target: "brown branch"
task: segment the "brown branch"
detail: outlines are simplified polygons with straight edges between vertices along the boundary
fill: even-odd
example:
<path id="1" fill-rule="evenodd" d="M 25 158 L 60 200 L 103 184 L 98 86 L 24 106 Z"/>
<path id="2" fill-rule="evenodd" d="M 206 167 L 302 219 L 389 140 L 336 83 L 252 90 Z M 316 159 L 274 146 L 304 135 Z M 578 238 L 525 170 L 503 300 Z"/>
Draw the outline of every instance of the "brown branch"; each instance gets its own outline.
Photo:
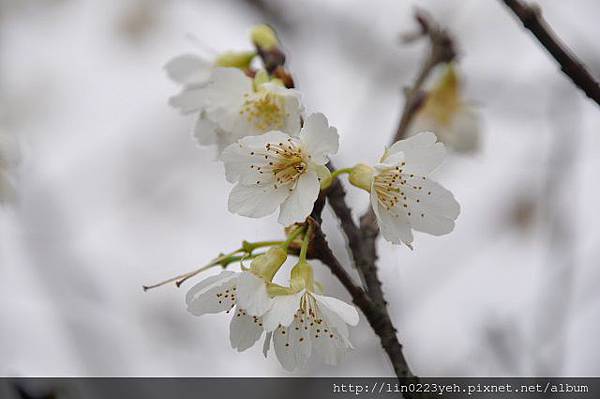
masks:
<path id="1" fill-rule="evenodd" d="M 377 257 L 376 246 L 376 239 L 379 231 L 374 216 L 369 212 L 361 218 L 360 228 L 353 220 L 352 213 L 345 200 L 345 190 L 337 178 L 328 189 L 320 194 L 311 214 L 311 222 L 317 226 L 315 235 L 309 249 L 309 256 L 322 261 L 338 279 L 353 298 L 353 302 L 361 309 L 373 330 L 379 337 L 383 348 L 391 362 L 397 377 L 418 380 L 411 371 L 402 351 L 402 346 L 397 337 L 395 328 L 387 310 L 387 306 L 378 276 L 376 264 Z M 432 49 L 413 88 L 408 94 L 402 120 L 408 123 L 417 109 L 414 105 L 414 98 L 437 63 L 450 61 L 455 55 L 452 43 L 445 32 L 436 25 L 423 13 L 418 12 L 416 17 L 421 27 L 422 35 L 428 35 L 436 45 L 432 45 Z M 348 240 L 348 246 L 354 260 L 358 272 L 366 287 L 366 291 L 354 283 L 351 277 L 333 254 L 320 227 L 322 210 L 326 199 L 331 206 Z M 293 78 L 283 68 L 285 54 L 279 49 L 272 49 L 269 53 L 258 48 L 258 53 L 267 67 L 273 74 L 282 73 L 289 76 L 291 83 Z M 406 394 L 410 398 L 421 398 L 421 394 Z M 329 169 L 334 170 L 333 166 L 329 164 Z M 293 87 L 293 84 L 285 86 Z"/>
<path id="2" fill-rule="evenodd" d="M 430 49 L 411 88 L 407 90 L 405 103 L 396 132 L 393 138 L 392 143 L 405 138 L 409 127 L 416 113 L 423 104 L 426 97 L 422 90 L 424 84 L 435 67 L 441 64 L 450 62 L 455 59 L 457 54 L 454 43 L 448 31 L 439 25 L 425 12 L 418 9 L 415 13 L 415 19 L 419 25 L 421 31 L 404 36 L 404 42 L 411 42 L 423 37 L 428 37 L 430 44 Z"/>
<path id="3" fill-rule="evenodd" d="M 386 303 L 379 278 L 376 263 L 377 259 L 376 242 L 379 232 L 374 213 L 370 208 L 360 219 L 360 228 L 352 220 L 351 212 L 345 201 L 345 192 L 341 184 L 336 181 L 328 192 L 328 200 L 340 222 L 342 228 L 348 239 L 348 243 L 358 270 L 364 278 L 368 294 L 376 304 L 385 309 Z M 416 11 L 415 18 L 420 27 L 420 32 L 409 37 L 411 41 L 423 36 L 428 37 L 430 44 L 430 50 L 422 65 L 413 85 L 407 92 L 406 100 L 397 130 L 392 142 L 404 138 L 413 118 L 423 101 L 422 87 L 433 70 L 437 65 L 451 61 L 457 56 L 454 43 L 448 32 L 437 24 L 424 11 Z"/>
<path id="4" fill-rule="evenodd" d="M 378 275 L 376 242 L 379 230 L 374 213 L 370 208 L 360 219 L 360 226 L 355 225 L 351 211 L 345 200 L 345 191 L 341 183 L 336 180 L 327 192 L 327 199 L 337 217 L 348 240 L 348 245 L 357 269 L 364 283 L 371 302 L 369 309 L 360 308 L 367 317 L 373 329 L 379 336 L 396 372 L 399 377 L 405 376 L 403 370 L 411 372 L 402 354 L 402 347 L 396 336 L 395 330 L 387 309 L 387 304 Z M 440 64 L 452 61 L 456 56 L 454 44 L 448 32 L 435 23 L 427 14 L 418 10 L 414 16 L 420 27 L 420 32 L 412 36 L 411 40 L 424 36 L 429 38 L 430 50 L 424 61 L 412 87 L 407 91 L 406 100 L 397 131 L 392 142 L 404 138 L 415 114 L 422 104 L 424 97 L 421 89 L 435 67 Z M 330 267 L 334 260 L 328 258 L 322 261 Z M 386 324 L 386 329 L 381 329 L 378 324 L 383 319 Z M 375 320 L 369 319 L 369 314 L 364 312 L 373 312 Z M 359 308 L 361 304 L 355 302 Z"/>
<path id="5" fill-rule="evenodd" d="M 381 342 L 398 376 L 402 377 L 403 370 L 411 372 L 402 354 L 402 347 L 396 336 L 395 330 L 387 309 L 387 305 L 380 280 L 378 276 L 376 243 L 379 231 L 375 216 L 371 208 L 360 218 L 360 225 L 356 226 L 353 220 L 351 211 L 345 201 L 345 191 L 340 182 L 336 180 L 327 193 L 327 199 L 339 220 L 342 228 L 348 240 L 349 247 L 357 269 L 364 281 L 368 296 L 372 302 L 369 308 L 363 309 L 359 303 L 355 302 L 365 314 L 375 332 L 380 336 Z M 427 79 L 435 67 L 440 64 L 452 61 L 457 56 L 454 43 L 448 32 L 433 21 L 428 15 L 421 11 L 417 11 L 415 17 L 420 27 L 420 33 L 412 36 L 411 40 L 424 36 L 428 37 L 430 44 L 430 50 L 424 61 L 412 87 L 406 93 L 406 99 L 398 127 L 393 139 L 392 143 L 405 137 L 414 116 L 422 104 L 424 99 L 422 88 Z M 320 259 L 331 268 L 332 259 Z M 375 319 L 371 320 L 366 312 L 372 312 Z M 379 322 L 387 324 L 385 328 L 379 326 Z"/>
<path id="6" fill-rule="evenodd" d="M 327 198 L 329 203 L 340 222 L 340 225 L 348 241 L 348 246 L 357 269 L 370 297 L 377 303 L 384 306 L 386 305 L 383 295 L 377 273 L 376 262 L 378 257 L 375 248 L 375 240 L 377 236 L 378 230 L 375 220 L 370 225 L 364 225 L 361 218 L 361 223 L 360 227 L 356 225 L 352 217 L 352 213 L 345 200 L 346 193 L 341 183 L 337 179 L 327 193 Z"/>
<path id="7" fill-rule="evenodd" d="M 399 378 L 403 378 L 405 382 L 410 382 L 415 383 L 419 382 L 419 378 L 414 376 L 403 354 L 402 347 L 397 338 L 395 328 L 386 310 L 373 302 L 373 301 L 362 288 L 356 285 L 351 277 L 340 263 L 333 253 L 319 224 L 313 221 L 314 232 L 314 236 L 311 243 L 314 258 L 319 260 L 328 267 L 346 289 L 351 296 L 354 304 L 362 311 L 374 332 L 379 336 L 382 347 L 389 358 L 394 368 L 395 373 Z M 405 393 L 404 396 L 410 399 L 424 398 L 428 395 L 414 392 L 416 393 Z"/>
<path id="8" fill-rule="evenodd" d="M 558 63 L 563 73 L 569 77 L 576 86 L 580 89 L 591 99 L 600 105 L 600 85 L 588 71 L 586 67 L 568 47 L 558 38 L 542 16 L 541 8 L 536 5 L 534 6 L 520 0 L 502 0 L 505 5 L 519 18 L 525 28 L 529 30 L 537 39 L 539 42 Z"/>

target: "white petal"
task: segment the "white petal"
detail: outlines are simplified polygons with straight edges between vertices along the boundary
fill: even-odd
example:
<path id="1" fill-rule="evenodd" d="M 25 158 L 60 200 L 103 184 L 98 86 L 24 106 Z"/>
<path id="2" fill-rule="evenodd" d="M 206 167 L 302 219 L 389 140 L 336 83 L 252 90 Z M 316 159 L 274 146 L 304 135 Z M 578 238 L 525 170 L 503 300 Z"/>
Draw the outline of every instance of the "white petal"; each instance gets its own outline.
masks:
<path id="1" fill-rule="evenodd" d="M 257 172 L 258 171 L 251 167 L 254 162 L 255 158 L 252 154 L 251 156 L 252 150 L 238 142 L 228 145 L 223 151 L 220 158 L 224 163 L 226 178 L 228 182 L 233 183 L 237 182 L 243 176 L 246 183 L 253 181 L 248 179 L 248 176 L 255 180 Z M 261 136 L 252 136 L 256 138 Z"/>
<path id="2" fill-rule="evenodd" d="M 263 317 L 264 330 L 269 331 L 273 331 L 280 325 L 286 327 L 290 325 L 294 319 L 294 315 L 299 308 L 300 303 L 300 299 L 304 293 L 304 291 L 302 291 L 293 295 L 277 296 L 273 298 L 273 302 L 271 308 Z"/>
<path id="3" fill-rule="evenodd" d="M 220 159 L 224 162 L 227 181 L 232 183 L 239 181 L 245 184 L 253 184 L 260 179 L 268 183 L 272 180 L 272 176 L 261 175 L 258 166 L 265 166 L 264 151 L 267 143 L 285 141 L 290 137 L 282 132 L 273 131 L 261 135 L 251 136 L 247 136 L 232 144 L 224 149 Z"/>
<path id="4" fill-rule="evenodd" d="M 311 331 L 309 327 L 307 318 L 303 318 L 301 314 L 298 312 L 297 316 L 289 327 L 288 332 L 289 330 L 290 346 L 292 347 L 296 361 L 297 367 L 303 368 L 310 357 L 312 348 Z"/>
<path id="5" fill-rule="evenodd" d="M 242 272 L 238 278 L 237 287 L 237 303 L 249 314 L 253 316 L 261 316 L 269 310 L 272 301 L 267 292 L 266 284 L 264 280 L 256 276 L 250 272 Z"/>
<path id="6" fill-rule="evenodd" d="M 239 140 L 240 144 L 249 148 L 253 149 L 257 149 L 264 150 L 267 143 L 273 143 L 284 142 L 291 137 L 287 134 L 279 131 L 272 131 L 259 135 L 251 136 L 247 136 Z"/>
<path id="7" fill-rule="evenodd" d="M 321 324 L 324 334 L 329 337 L 333 334 L 334 336 L 337 334 L 346 338 L 349 337 L 349 330 L 347 325 L 338 314 L 332 311 L 328 308 L 324 306 L 318 306 L 320 315 L 323 320 Z"/>
<path id="8" fill-rule="evenodd" d="M 337 365 L 348 350 L 350 350 L 352 347 L 348 339 L 340 335 L 337 331 L 328 329 L 327 332 L 313 334 L 311 338 L 312 344 L 312 352 L 317 354 L 323 362 L 329 365 Z"/>
<path id="9" fill-rule="evenodd" d="M 195 55 L 189 54 L 183 54 L 172 59 L 165 65 L 165 69 L 169 77 L 176 82 L 182 84 L 202 84 L 208 82 L 212 68 L 212 63 Z"/>
<path id="10" fill-rule="evenodd" d="M 300 98 L 295 96 L 289 96 L 285 102 L 285 112 L 287 116 L 284 131 L 290 135 L 294 136 L 298 136 L 301 128 L 301 125 L 303 109 Z"/>
<path id="11" fill-rule="evenodd" d="M 406 164 L 403 168 L 404 173 L 411 173 L 420 176 L 428 176 L 435 168 L 441 164 L 446 153 L 444 145 L 440 142 L 436 142 L 437 138 L 433 132 L 422 132 L 413 136 L 395 143 L 387 150 L 390 155 L 403 151 Z"/>
<path id="12" fill-rule="evenodd" d="M 232 142 L 238 138 L 232 134 L 232 129 L 245 130 L 247 134 L 253 134 L 248 131 L 249 127 L 244 118 L 240 118 L 239 111 L 245 99 L 244 95 L 252 92 L 252 80 L 236 68 L 215 68 L 208 82 L 204 85 L 194 85 L 186 87 L 181 93 L 170 100 L 171 105 L 179 109 L 184 113 L 199 111 L 205 111 L 206 118 L 217 124 L 219 128 L 231 135 L 228 140 Z"/>
<path id="13" fill-rule="evenodd" d="M 322 113 L 316 113 L 307 117 L 299 136 L 305 149 L 311 155 L 313 162 L 320 164 L 325 164 L 328 160 L 328 155 L 337 153 L 339 145 L 339 136 L 335 127 L 329 127 L 327 119 Z"/>
<path id="14" fill-rule="evenodd" d="M 423 180 L 421 177 L 407 178 L 408 184 L 403 188 L 407 198 L 407 208 L 399 208 L 402 212 L 406 214 L 412 228 L 416 230 L 428 233 L 434 235 L 440 235 L 447 234 L 454 229 L 454 223 L 460 212 L 460 206 L 450 191 L 447 190 L 439 184 L 428 179 Z"/>
<path id="15" fill-rule="evenodd" d="M 217 123 L 220 129 L 228 133 L 230 143 L 233 143 L 242 137 L 256 135 L 264 132 L 261 131 L 257 131 L 253 126 L 246 118 L 239 114 L 240 104 L 232 104 L 231 105 L 219 107 L 211 107 L 211 103 L 206 107 L 209 118 Z"/>
<path id="16" fill-rule="evenodd" d="M 389 153 L 395 153 L 400 151 L 405 152 L 409 151 L 416 148 L 425 148 L 429 147 L 433 145 L 437 142 L 437 136 L 432 132 L 420 132 L 408 138 L 400 140 L 393 144 L 389 149 Z"/>
<path id="17" fill-rule="evenodd" d="M 271 332 L 269 332 L 265 334 L 265 339 L 263 345 L 263 354 L 265 358 L 266 358 L 270 349 L 271 341 L 271 340 L 273 333 Z"/>
<path id="18" fill-rule="evenodd" d="M 207 106 L 207 100 L 203 87 L 190 86 L 184 88 L 180 93 L 174 96 L 169 99 L 169 105 L 179 110 L 181 113 L 186 114 L 201 111 Z"/>
<path id="19" fill-rule="evenodd" d="M 284 369 L 291 371 L 304 367 L 311 354 L 311 346 L 312 341 L 310 335 L 310 330 L 304 326 L 299 322 L 299 318 L 295 318 L 289 327 L 280 327 L 275 330 L 273 334 L 274 347 L 277 357 Z"/>
<path id="20" fill-rule="evenodd" d="M 284 369 L 288 371 L 293 371 L 298 367 L 295 352 L 292 346 L 295 344 L 294 340 L 290 336 L 290 329 L 286 327 L 278 327 L 273 333 L 273 345 L 277 358 Z"/>
<path id="21" fill-rule="evenodd" d="M 286 199 L 289 194 L 286 188 L 282 187 L 276 189 L 271 185 L 245 185 L 238 183 L 232 190 L 229 196 L 228 204 L 228 208 L 230 212 L 249 217 L 258 218 L 272 214 L 282 202 Z"/>
<path id="22" fill-rule="evenodd" d="M 405 159 L 405 154 L 402 152 L 398 152 L 394 153 L 390 153 L 386 154 L 380 163 L 375 165 L 375 168 L 380 171 L 382 171 L 391 167 L 395 167 L 400 165 Z"/>
<path id="23" fill-rule="evenodd" d="M 413 236 L 410 227 L 409 221 L 406 215 L 401 212 L 393 212 L 387 209 L 379 203 L 376 191 L 373 187 L 371 190 L 371 205 L 377 218 L 378 224 L 380 228 L 382 236 L 387 240 L 395 244 L 399 244 L 403 241 L 406 245 L 410 246 L 413 240 Z"/>
<path id="24" fill-rule="evenodd" d="M 198 283 L 190 289 L 186 295 L 187 310 L 194 315 L 200 315 L 208 313 L 216 313 L 229 310 L 235 304 L 235 300 L 232 300 L 232 294 L 234 294 L 234 288 L 239 274 L 231 271 L 223 271 L 218 275 L 212 276 L 205 279 Z"/>
<path id="25" fill-rule="evenodd" d="M 318 197 L 320 189 L 320 183 L 317 174 L 314 170 L 308 170 L 299 177 L 296 186 L 281 206 L 278 220 L 280 224 L 287 226 L 297 222 L 303 222 L 311 212 Z"/>
<path id="26" fill-rule="evenodd" d="M 217 129 L 217 125 L 213 122 L 207 119 L 205 114 L 202 111 L 198 116 L 195 123 L 194 127 L 193 134 L 197 141 L 201 145 L 211 145 L 216 144 L 218 140 L 217 137 L 218 134 Z"/>
<path id="27" fill-rule="evenodd" d="M 253 92 L 253 84 L 252 79 L 247 76 L 240 70 L 236 68 L 226 68 L 218 67 L 213 70 L 211 77 L 208 83 L 203 89 L 203 93 L 206 97 L 208 101 L 210 110 L 214 110 L 219 108 L 232 109 L 236 112 L 240 110 L 240 106 L 244 101 L 244 95 L 249 94 Z"/>
<path id="28" fill-rule="evenodd" d="M 220 159 L 221 154 L 225 148 L 233 143 L 237 140 L 230 132 L 225 131 L 218 126 L 216 129 L 217 136 L 216 137 L 217 151 Z"/>
<path id="29" fill-rule="evenodd" d="M 317 301 L 319 305 L 324 307 L 328 309 L 336 314 L 347 324 L 352 326 L 356 326 L 359 321 L 359 315 L 355 307 L 340 300 L 336 298 L 322 295 L 312 294 L 312 295 Z"/>
<path id="30" fill-rule="evenodd" d="M 234 313 L 230 323 L 230 341 L 232 348 L 236 349 L 241 352 L 253 346 L 258 340 L 262 334 L 263 330 L 260 319 L 249 315 L 246 311 L 237 306 L 234 311 Z"/>

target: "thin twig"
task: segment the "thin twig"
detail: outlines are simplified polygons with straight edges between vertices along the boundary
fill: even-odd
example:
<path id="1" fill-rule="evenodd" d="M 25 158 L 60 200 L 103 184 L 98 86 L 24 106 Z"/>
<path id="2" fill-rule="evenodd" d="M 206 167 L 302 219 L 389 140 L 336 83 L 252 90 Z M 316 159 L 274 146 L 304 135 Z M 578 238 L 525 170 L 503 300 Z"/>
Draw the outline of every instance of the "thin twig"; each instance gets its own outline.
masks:
<path id="1" fill-rule="evenodd" d="M 413 374 L 403 353 L 402 346 L 398 340 L 396 334 L 396 330 L 386 310 L 380 306 L 376 304 L 362 288 L 355 284 L 351 277 L 333 253 L 327 242 L 325 235 L 318 224 L 313 219 L 314 234 L 312 242 L 312 248 L 317 258 L 328 267 L 346 289 L 351 296 L 354 304 L 362 311 L 374 332 L 380 339 L 382 347 L 389 358 L 394 368 L 395 374 L 406 383 L 418 383 L 420 379 Z M 404 394 L 406 398 L 413 399 L 417 399 L 429 397 L 427 394 L 416 392 L 411 393 L 409 392 Z"/>
<path id="2" fill-rule="evenodd" d="M 519 18 L 525 28 L 529 30 L 537 39 L 539 42 L 558 63 L 563 73 L 569 77 L 576 86 L 580 89 L 591 99 L 600 105 L 600 85 L 588 71 L 586 67 L 583 63 L 555 34 L 547 22 L 543 19 L 541 8 L 536 5 L 532 5 L 520 0 L 502 0 L 505 5 Z"/>
<path id="3" fill-rule="evenodd" d="M 415 19 L 421 30 L 416 34 L 412 34 L 408 40 L 413 41 L 421 37 L 427 37 L 430 44 L 429 51 L 423 62 L 412 87 L 407 91 L 405 103 L 396 132 L 391 143 L 404 138 L 416 113 L 422 104 L 424 99 L 422 88 L 436 66 L 450 62 L 456 57 L 456 51 L 454 43 L 448 31 L 435 22 L 427 13 L 418 9 L 415 13 Z M 376 242 L 379 230 L 373 210 L 370 208 L 360 219 L 360 227 L 362 247 L 360 251 L 361 256 L 364 260 L 361 264 L 364 274 L 367 278 L 367 288 L 370 295 L 377 304 L 385 308 L 387 304 L 385 300 L 378 274 L 376 264 L 377 257 Z"/>
<path id="4" fill-rule="evenodd" d="M 340 182 L 336 180 L 327 193 L 329 203 L 340 221 L 342 228 L 348 239 L 349 247 L 359 273 L 364 280 L 370 302 L 370 306 L 363 309 L 360 303 L 354 301 L 365 314 L 375 332 L 379 335 L 383 347 L 391 361 L 395 371 L 399 377 L 412 376 L 412 373 L 402 353 L 402 347 L 397 338 L 395 329 L 391 320 L 380 280 L 378 275 L 376 242 L 379 232 L 375 216 L 371 208 L 361 217 L 359 227 L 354 223 L 350 209 L 345 201 L 345 192 Z M 428 37 L 430 44 L 430 50 L 424 61 L 412 87 L 406 93 L 406 99 L 398 127 L 392 141 L 392 143 L 405 137 L 414 116 L 422 104 L 424 98 L 422 87 L 435 67 L 440 64 L 450 62 L 456 57 L 456 53 L 453 41 L 447 31 L 434 22 L 424 11 L 417 11 L 415 17 L 421 29 L 417 35 L 413 35 L 412 39 L 424 36 Z M 331 268 L 334 261 L 327 257 L 323 262 Z M 333 268 L 332 272 L 337 276 L 336 272 L 337 268 Z M 385 328 L 378 324 L 383 323 Z"/>
<path id="5" fill-rule="evenodd" d="M 315 204 L 309 222 L 316 224 L 315 235 L 309 248 L 309 257 L 321 260 L 339 280 L 353 298 L 353 302 L 361 309 L 375 333 L 379 336 L 382 345 L 391 363 L 398 378 L 418 379 L 413 374 L 403 354 L 402 347 L 397 337 L 395 328 L 387 310 L 377 273 L 376 263 L 377 257 L 374 243 L 378 230 L 375 223 L 375 229 L 364 232 L 354 223 L 350 209 L 345 201 L 345 191 L 339 180 L 335 179 L 330 188 L 321 194 Z M 348 239 L 349 249 L 355 262 L 357 270 L 367 286 L 367 291 L 355 284 L 350 276 L 333 254 L 320 227 L 321 215 L 325 201 L 325 196 L 332 207 L 341 224 L 343 231 Z M 278 48 L 272 53 L 278 56 L 273 58 L 270 53 L 258 49 L 258 53 L 269 71 L 284 71 L 283 66 L 285 55 Z M 420 398 L 421 394 L 408 394 L 408 398 Z M 330 170 L 334 171 L 333 165 L 329 164 Z M 428 72 L 421 78 L 425 80 Z M 372 293 L 371 286 L 376 286 Z M 285 86 L 293 87 L 293 83 Z M 290 82 L 293 82 L 290 75 Z"/>
<path id="6" fill-rule="evenodd" d="M 427 79 L 435 67 L 441 64 L 451 62 L 457 55 L 454 42 L 447 30 L 442 27 L 438 24 L 423 10 L 417 10 L 415 13 L 415 19 L 419 25 L 420 31 L 409 36 L 405 35 L 405 42 L 414 41 L 421 37 L 428 37 L 430 44 L 429 52 L 424 61 L 411 88 L 407 90 L 405 103 L 396 132 L 393 138 L 392 143 L 405 138 L 413 118 L 422 105 L 425 99 L 425 95 L 422 89 Z"/>

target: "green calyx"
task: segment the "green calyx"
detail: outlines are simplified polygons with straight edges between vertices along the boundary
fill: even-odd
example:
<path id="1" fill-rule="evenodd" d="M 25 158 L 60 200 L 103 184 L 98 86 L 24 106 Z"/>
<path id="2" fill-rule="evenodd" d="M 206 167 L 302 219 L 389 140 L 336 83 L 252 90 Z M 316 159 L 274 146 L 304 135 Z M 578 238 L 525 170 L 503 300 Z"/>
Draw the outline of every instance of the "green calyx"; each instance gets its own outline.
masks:
<path id="1" fill-rule="evenodd" d="M 257 71 L 254 77 L 253 84 L 254 89 L 255 91 L 259 91 L 260 90 L 262 85 L 266 83 L 270 82 L 270 77 L 268 73 L 263 69 Z"/>
<path id="2" fill-rule="evenodd" d="M 370 193 L 372 181 L 375 173 L 375 169 L 369 165 L 363 164 L 358 164 L 353 167 L 350 173 L 349 180 L 351 184 Z"/>
<path id="3" fill-rule="evenodd" d="M 287 250 L 279 246 L 271 248 L 263 254 L 256 257 L 250 264 L 250 271 L 256 275 L 259 276 L 269 283 L 273 278 L 277 272 L 285 262 L 287 258 Z"/>
<path id="4" fill-rule="evenodd" d="M 293 267 L 291 271 L 290 282 L 290 286 L 294 292 L 298 292 L 304 289 L 313 292 L 315 287 L 314 279 L 313 270 L 309 263 L 305 261 L 301 261 Z"/>
<path id="5" fill-rule="evenodd" d="M 283 286 L 273 283 L 268 283 L 267 288 L 268 294 L 272 297 L 293 295 L 305 289 L 310 292 L 314 292 L 316 287 L 320 292 L 323 289 L 314 280 L 312 267 L 306 262 L 301 261 L 292 268 L 290 279 L 290 287 Z"/>
<path id="6" fill-rule="evenodd" d="M 248 69 L 253 59 L 256 55 L 256 52 L 252 51 L 240 52 L 235 52 L 231 51 L 223 53 L 216 58 L 215 62 L 215 66 L 222 67 L 233 67 L 243 69 Z"/>

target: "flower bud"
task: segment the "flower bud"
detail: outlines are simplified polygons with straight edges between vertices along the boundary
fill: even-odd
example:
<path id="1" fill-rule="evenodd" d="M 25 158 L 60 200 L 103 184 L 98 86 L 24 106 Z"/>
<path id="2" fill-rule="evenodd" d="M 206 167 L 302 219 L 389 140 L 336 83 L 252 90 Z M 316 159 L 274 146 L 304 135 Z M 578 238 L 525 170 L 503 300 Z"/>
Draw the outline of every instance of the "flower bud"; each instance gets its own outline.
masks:
<path id="1" fill-rule="evenodd" d="M 371 166 L 364 164 L 358 164 L 353 167 L 349 177 L 349 180 L 351 184 L 368 192 L 372 191 L 371 190 L 371 186 L 375 170 Z"/>
<path id="2" fill-rule="evenodd" d="M 425 105 L 424 113 L 428 112 L 442 124 L 448 124 L 459 109 L 461 105 L 460 90 L 460 85 L 459 78 L 454 67 L 449 63 L 435 87 L 431 90 L 427 98 Z"/>
<path id="3" fill-rule="evenodd" d="M 453 64 L 444 65 L 442 73 L 436 83 L 424 98 L 424 103 L 419 109 L 407 133 L 411 136 L 423 131 L 431 131 L 435 132 L 439 140 L 457 152 L 470 152 L 478 150 L 481 133 L 479 111 L 465 100 L 461 87 L 461 77 Z"/>
<path id="4" fill-rule="evenodd" d="M 250 270 L 255 274 L 270 282 L 279 269 L 287 259 L 287 251 L 281 247 L 272 247 L 265 253 L 255 258 L 250 265 Z"/>
<path id="5" fill-rule="evenodd" d="M 254 27 L 251 32 L 251 40 L 255 45 L 263 50 L 269 51 L 279 46 L 279 42 L 275 33 L 273 29 L 267 25 L 263 24 Z"/>
<path id="6" fill-rule="evenodd" d="M 233 67 L 237 68 L 244 69 L 248 68 L 254 57 L 255 57 L 256 53 L 252 51 L 240 52 L 235 52 L 231 51 L 220 54 L 215 61 L 215 66 L 222 67 Z"/>

